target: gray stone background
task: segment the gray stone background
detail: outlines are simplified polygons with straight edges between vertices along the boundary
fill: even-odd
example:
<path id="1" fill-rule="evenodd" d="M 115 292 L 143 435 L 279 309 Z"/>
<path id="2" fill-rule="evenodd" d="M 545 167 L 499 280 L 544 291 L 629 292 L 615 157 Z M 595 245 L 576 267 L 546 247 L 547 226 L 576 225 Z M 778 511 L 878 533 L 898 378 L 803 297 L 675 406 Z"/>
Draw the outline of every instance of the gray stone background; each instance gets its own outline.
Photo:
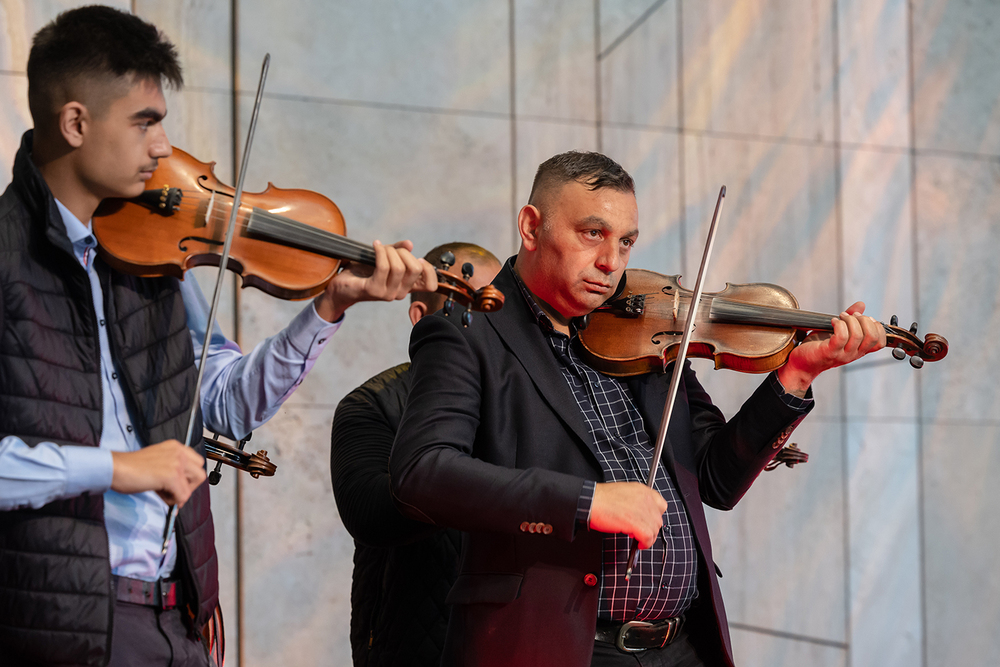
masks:
<path id="1" fill-rule="evenodd" d="M 740 665 L 927 666 L 1000 664 L 1000 571 L 997 567 L 1000 442 L 993 325 L 1000 325 L 1000 193 L 1000 3 L 988 0 L 447 0 L 401 1 L 137 0 L 113 3 L 158 24 L 179 46 L 188 85 L 169 95 L 167 127 L 173 143 L 216 165 L 219 177 L 232 184 L 235 144 L 242 148 L 262 56 L 273 54 L 268 84 L 246 182 L 248 193 L 274 184 L 321 191 L 341 206 L 351 237 L 365 241 L 411 238 L 420 252 L 455 238 L 481 243 L 503 257 L 517 250 L 513 221 L 539 161 L 568 148 L 600 150 L 618 159 L 637 179 L 642 233 L 631 266 L 684 275 L 692 287 L 717 190 L 725 183 L 729 194 L 707 288 L 731 282 L 771 282 L 789 287 L 806 309 L 835 313 L 858 298 L 881 320 L 895 314 L 950 339 L 950 356 L 917 372 L 884 353 L 816 382 L 817 407 L 793 438 L 812 456 L 806 465 L 765 474 L 734 512 L 709 514 Z M 376 372 L 406 359 L 408 323 L 401 303 L 357 305 L 310 376 L 275 419 L 256 433 L 251 448 L 266 448 L 279 469 L 275 478 L 253 480 L 229 471 L 214 492 L 230 665 L 348 665 L 352 543 L 333 504 L 328 467 L 329 431 L 334 407 L 346 392 Z M 0 184 L 6 184 L 20 135 L 30 125 L 24 72 L 31 34 L 75 0 L 0 0 Z M 281 328 L 302 306 L 248 291 L 226 301 L 221 324 L 248 349 Z M 701 364 L 703 382 L 729 415 L 760 380 Z"/>

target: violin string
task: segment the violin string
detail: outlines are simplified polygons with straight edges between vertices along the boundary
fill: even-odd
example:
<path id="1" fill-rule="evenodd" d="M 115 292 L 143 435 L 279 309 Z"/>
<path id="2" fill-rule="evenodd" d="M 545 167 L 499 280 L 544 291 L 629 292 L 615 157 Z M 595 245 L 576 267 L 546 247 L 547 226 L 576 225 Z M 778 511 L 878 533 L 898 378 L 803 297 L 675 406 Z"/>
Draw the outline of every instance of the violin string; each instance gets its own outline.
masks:
<path id="1" fill-rule="evenodd" d="M 373 247 L 335 233 L 313 227 L 266 211 L 241 205 L 241 211 L 246 213 L 238 225 L 241 230 L 246 230 L 255 222 L 265 222 L 260 227 L 270 230 L 278 239 L 290 241 L 309 248 L 319 248 L 341 257 L 373 263 L 375 255 Z M 217 209 L 214 207 L 205 224 L 213 224 L 227 221 L 230 214 L 232 202 L 223 200 Z M 185 198 L 175 209 L 187 212 L 197 212 L 207 198 L 199 197 Z M 251 223 L 244 222 L 252 217 Z"/>

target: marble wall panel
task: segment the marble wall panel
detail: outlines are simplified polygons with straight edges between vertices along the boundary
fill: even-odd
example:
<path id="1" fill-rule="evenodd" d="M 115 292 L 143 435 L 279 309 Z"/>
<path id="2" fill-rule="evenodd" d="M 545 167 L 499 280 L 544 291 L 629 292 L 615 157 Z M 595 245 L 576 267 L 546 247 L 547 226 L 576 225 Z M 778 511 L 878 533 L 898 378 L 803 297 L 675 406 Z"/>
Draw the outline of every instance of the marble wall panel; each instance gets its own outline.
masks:
<path id="1" fill-rule="evenodd" d="M 911 161 L 908 153 L 868 150 L 841 150 L 841 193 L 843 261 L 843 303 L 835 305 L 834 315 L 859 299 L 866 303 L 866 313 L 878 320 L 888 323 L 893 314 L 899 315 L 900 327 L 907 329 L 916 318 L 913 252 L 913 220 L 911 203 Z M 886 351 L 844 369 L 848 414 L 858 417 L 914 418 L 917 409 L 915 371 L 906 361 L 898 362 Z M 935 370 L 928 365 L 926 372 L 933 374 Z"/>
<path id="2" fill-rule="evenodd" d="M 329 196 L 344 213 L 349 237 L 364 242 L 412 239 L 418 256 L 442 242 L 461 240 L 479 243 L 503 259 L 513 252 L 513 223 L 510 213 L 510 126 L 507 120 L 448 113 L 419 113 L 268 98 L 264 102 L 245 187 L 248 193 L 262 190 L 269 179 L 280 187 L 306 188 Z M 289 401 L 334 406 L 346 392 L 378 372 L 406 360 L 409 329 L 405 302 L 393 304 L 360 304 L 352 308 L 331 349 L 322 356 L 310 376 Z M 243 326 L 247 348 L 282 328 L 304 304 L 277 301 L 250 289 L 244 292 Z"/>
<path id="3" fill-rule="evenodd" d="M 834 152 L 830 147 L 685 134 L 684 215 L 687 243 L 682 261 L 683 285 L 693 289 L 721 185 L 728 189 L 705 286 L 707 292 L 723 290 L 726 283 L 774 283 L 790 291 L 804 310 L 840 313 L 838 238 Z M 839 371 L 825 373 L 813 384 L 818 397 L 816 414 L 839 415 Z M 740 377 L 726 383 L 717 397 L 726 404 L 738 406 L 759 382 L 760 378 Z"/>
<path id="4" fill-rule="evenodd" d="M 852 421 L 848 423 L 850 612 L 850 648 L 852 666 L 907 667 L 920 664 L 922 647 L 921 571 L 919 498 L 918 433 L 914 423 L 886 424 Z"/>
<path id="5" fill-rule="evenodd" d="M 591 2 L 575 2 L 571 0 L 514 0 L 515 70 L 515 111 L 520 116 L 592 121 L 596 119 L 597 48 L 595 22 L 595 5 Z"/>
<path id="6" fill-rule="evenodd" d="M 677 273 L 682 246 L 680 211 L 678 148 L 679 138 L 673 131 L 652 131 L 605 126 L 603 133 L 603 151 L 621 164 L 632 176 L 636 184 L 640 235 L 631 255 L 629 266 L 667 274 Z"/>
<path id="7" fill-rule="evenodd" d="M 1000 349 L 990 343 L 1000 322 L 1000 304 L 996 301 L 1000 290 L 1000 267 L 995 250 L 1000 246 L 1000 163 L 933 156 L 918 156 L 917 161 L 916 197 L 919 280 L 919 324 L 922 332 L 936 332 L 949 340 L 950 348 L 947 358 L 922 370 L 921 381 L 922 398 L 927 416 L 932 419 L 975 420 L 1000 415 L 1000 390 L 992 371 L 1000 365 Z"/>
<path id="8" fill-rule="evenodd" d="M 836 3 L 837 14 L 839 63 L 838 68 L 840 99 L 840 139 L 847 143 L 902 147 L 908 147 L 910 133 L 908 51 L 908 3 L 904 0 L 841 0 Z"/>
<path id="9" fill-rule="evenodd" d="M 601 37 L 601 117 L 604 122 L 632 125 L 677 128 L 680 124 L 678 113 L 681 94 L 679 83 L 678 54 L 677 2 L 653 3 L 640 14 L 643 4 L 626 1 L 611 2 L 605 0 L 600 3 Z"/>
<path id="10" fill-rule="evenodd" d="M 843 648 L 764 633 L 746 629 L 732 628 L 731 635 L 736 665 L 756 665 L 772 667 L 795 667 L 807 665 L 811 667 L 845 667 L 849 665 L 847 653 Z"/>
<path id="11" fill-rule="evenodd" d="M 928 615 L 926 664 L 930 667 L 964 664 L 1000 664 L 1000 642 L 994 629 L 1000 625 L 1000 572 L 996 566 L 996 554 L 1000 545 L 1000 515 L 996 510 L 1000 500 L 1000 489 L 996 482 L 1000 472 L 1000 428 L 994 418 L 977 423 L 940 422 L 925 429 L 924 462 L 924 492 L 925 608 Z"/>
<path id="12" fill-rule="evenodd" d="M 809 461 L 790 469 L 784 466 L 773 471 L 763 472 L 740 503 L 730 512 L 707 510 L 715 560 L 724 574 L 720 581 L 729 621 L 826 642 L 845 642 L 846 612 L 844 493 L 842 430 L 841 423 L 809 415 L 790 439 L 810 455 Z M 797 664 L 793 663 L 756 662 L 751 660 L 743 664 Z"/>
<path id="13" fill-rule="evenodd" d="M 246 667 L 285 665 L 289 667 L 350 664 L 350 593 L 353 565 L 353 540 L 342 525 L 333 499 L 329 467 L 329 435 L 332 413 L 327 409 L 285 408 L 253 438 L 254 449 L 266 449 L 278 467 L 275 477 L 243 482 L 243 549 L 245 573 L 243 591 L 246 611 L 244 627 L 242 664 Z"/>
<path id="14" fill-rule="evenodd" d="M 84 0 L 0 0 L 0 33 L 3 37 L 0 41 L 0 70 L 25 72 L 32 39 L 36 32 L 62 12 L 80 5 L 101 4 L 115 7 L 129 12 L 130 4 L 129 0 L 108 0 L 97 3 Z"/>
<path id="15" fill-rule="evenodd" d="M 273 54 L 267 90 L 295 95 L 508 114 L 510 107 L 509 9 L 507 0 L 434 0 L 430 2 L 408 3 L 385 1 L 358 3 L 310 3 L 307 11 L 290 11 L 286 4 L 258 0 L 242 1 L 238 11 L 241 89 L 255 89 L 264 53 Z"/>
<path id="16" fill-rule="evenodd" d="M 170 2 L 158 2 L 154 0 L 132 0 L 134 13 L 157 26 L 176 46 L 184 73 L 186 88 L 213 88 L 217 90 L 228 90 L 231 86 L 231 12 L 232 0 L 186 0 Z"/>
<path id="17" fill-rule="evenodd" d="M 997 39 L 997 26 L 1000 21 L 1000 6 L 989 0 L 971 0 L 959 3 L 942 0 L 920 0 L 912 3 L 913 21 L 914 113 L 917 147 L 991 155 L 1000 154 L 1000 73 L 996 65 L 1000 50 Z"/>
<path id="18" fill-rule="evenodd" d="M 514 199 L 518 210 L 527 203 L 536 171 L 541 163 L 557 154 L 570 150 L 591 151 L 599 151 L 604 150 L 599 146 L 596 125 L 588 122 L 567 122 L 528 120 L 519 117 L 516 122 L 516 153 Z M 516 235 L 516 229 L 511 228 L 516 240 L 515 249 L 520 246 L 520 239 Z M 616 155 L 608 154 L 614 159 Z"/>
<path id="19" fill-rule="evenodd" d="M 709 2 L 685 3 L 681 28 L 683 32 L 684 122 L 686 127 L 717 132 L 823 141 L 833 140 L 833 2 L 797 2 L 786 0 L 713 0 Z"/>
<path id="20" fill-rule="evenodd" d="M 20 74 L 0 74 L 0 96 L 6 101 L 0 108 L 0 192 L 6 189 L 12 178 L 12 170 L 14 158 L 20 146 L 22 134 L 33 126 L 27 102 L 27 77 Z"/>

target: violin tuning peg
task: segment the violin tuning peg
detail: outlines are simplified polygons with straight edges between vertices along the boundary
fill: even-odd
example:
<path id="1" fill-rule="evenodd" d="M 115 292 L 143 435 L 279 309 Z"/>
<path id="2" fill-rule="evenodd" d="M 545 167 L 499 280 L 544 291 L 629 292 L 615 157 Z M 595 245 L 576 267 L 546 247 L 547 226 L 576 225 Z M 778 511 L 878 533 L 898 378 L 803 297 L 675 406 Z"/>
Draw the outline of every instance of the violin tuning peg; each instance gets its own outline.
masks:
<path id="1" fill-rule="evenodd" d="M 462 325 L 467 328 L 471 324 L 472 320 L 472 312 L 469 310 L 465 310 L 462 314 L 461 319 Z"/>
<path id="2" fill-rule="evenodd" d="M 449 298 L 444 302 L 443 307 L 444 312 L 445 316 L 449 316 L 453 313 L 455 301 L 449 295 Z"/>
<path id="3" fill-rule="evenodd" d="M 890 319 L 890 325 L 896 327 L 894 326 L 898 326 L 898 318 L 896 315 L 892 315 Z"/>
<path id="4" fill-rule="evenodd" d="M 920 369 L 924 364 L 923 358 L 917 355 L 910 356 L 910 362 L 911 366 L 915 369 Z"/>
<path id="5" fill-rule="evenodd" d="M 912 334 L 916 334 L 918 327 L 918 326 L 917 322 L 913 322 L 909 328 L 909 332 Z"/>
<path id="6" fill-rule="evenodd" d="M 439 260 L 441 265 L 445 271 L 449 270 L 451 266 L 455 264 L 455 255 L 450 251 L 446 251 L 440 256 Z"/>
<path id="7" fill-rule="evenodd" d="M 899 360 L 903 360 L 906 356 L 905 350 L 900 346 L 898 346 L 892 350 L 892 355 L 895 359 Z"/>
<path id="8" fill-rule="evenodd" d="M 471 263 L 467 262 L 462 265 L 462 273 L 463 279 L 467 281 L 473 276 L 474 272 L 474 267 Z"/>

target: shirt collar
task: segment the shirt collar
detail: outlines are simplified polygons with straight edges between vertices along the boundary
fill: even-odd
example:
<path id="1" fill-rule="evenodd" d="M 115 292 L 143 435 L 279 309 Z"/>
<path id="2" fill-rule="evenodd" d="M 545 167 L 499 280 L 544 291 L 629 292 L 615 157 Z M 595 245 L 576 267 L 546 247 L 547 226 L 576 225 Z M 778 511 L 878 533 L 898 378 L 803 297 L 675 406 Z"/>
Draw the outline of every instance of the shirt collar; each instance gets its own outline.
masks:
<path id="1" fill-rule="evenodd" d="M 63 204 L 56 198 L 55 202 L 63 221 L 67 236 L 73 245 L 74 252 L 78 260 L 86 267 L 89 256 L 88 251 L 96 247 L 97 243 L 91 231 L 91 222 L 83 223 Z"/>

